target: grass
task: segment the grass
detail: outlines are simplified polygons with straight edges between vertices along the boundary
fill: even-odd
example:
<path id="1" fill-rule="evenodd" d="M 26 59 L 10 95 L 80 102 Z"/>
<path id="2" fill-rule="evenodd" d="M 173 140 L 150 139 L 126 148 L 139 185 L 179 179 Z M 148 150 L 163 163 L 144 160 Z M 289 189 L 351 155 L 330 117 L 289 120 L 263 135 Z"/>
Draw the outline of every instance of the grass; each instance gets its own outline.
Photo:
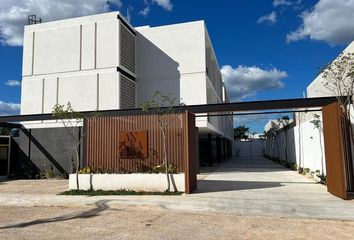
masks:
<path id="1" fill-rule="evenodd" d="M 71 190 L 60 193 L 58 195 L 78 196 L 102 196 L 121 195 L 160 195 L 164 196 L 175 195 L 180 195 L 183 193 L 181 192 L 139 192 L 131 190 L 122 189 L 120 190 Z"/>

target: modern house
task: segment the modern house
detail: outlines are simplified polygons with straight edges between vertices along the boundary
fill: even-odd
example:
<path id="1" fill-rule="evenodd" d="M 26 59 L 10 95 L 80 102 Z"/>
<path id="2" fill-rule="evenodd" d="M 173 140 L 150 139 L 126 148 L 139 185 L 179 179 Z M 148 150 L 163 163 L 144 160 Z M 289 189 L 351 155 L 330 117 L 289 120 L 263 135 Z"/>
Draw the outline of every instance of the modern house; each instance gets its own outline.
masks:
<path id="1" fill-rule="evenodd" d="M 165 94 L 171 94 L 187 105 L 221 103 L 229 101 L 217 61 L 204 21 L 186 23 L 157 27 L 143 27 L 135 28 L 117 12 L 101 14 L 26 26 L 24 31 L 23 72 L 21 100 L 21 115 L 51 113 L 55 105 L 70 102 L 76 111 L 94 111 L 138 108 L 158 90 Z M 28 158 L 40 169 L 47 159 L 54 158 L 67 172 L 71 172 L 71 147 L 67 140 L 66 134 L 60 121 L 52 120 L 48 121 L 23 122 L 27 133 L 20 133 L 19 144 L 22 155 Z M 197 117 L 196 126 L 199 130 L 201 157 L 213 156 L 218 159 L 226 155 L 226 149 L 231 145 L 233 130 L 232 117 L 204 117 Z M 41 148 L 32 141 L 41 142 Z"/>

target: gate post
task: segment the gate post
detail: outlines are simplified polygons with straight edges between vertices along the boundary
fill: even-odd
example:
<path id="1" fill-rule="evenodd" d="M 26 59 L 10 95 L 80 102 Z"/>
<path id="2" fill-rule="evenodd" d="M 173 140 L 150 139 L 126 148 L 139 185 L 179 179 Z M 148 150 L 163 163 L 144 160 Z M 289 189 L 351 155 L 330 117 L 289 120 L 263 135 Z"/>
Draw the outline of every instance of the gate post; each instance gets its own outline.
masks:
<path id="1" fill-rule="evenodd" d="M 191 193 L 197 189 L 197 170 L 196 147 L 196 142 L 197 140 L 195 130 L 196 132 L 195 119 L 195 115 L 186 111 L 184 115 L 185 121 L 184 132 L 185 130 L 184 149 L 184 154 L 183 154 L 185 165 L 184 172 L 185 170 L 185 191 L 187 194 Z"/>
<path id="2" fill-rule="evenodd" d="M 340 108 L 338 102 L 335 102 L 331 104 L 323 107 L 322 111 L 323 117 L 323 131 L 324 135 L 325 155 L 327 174 L 327 190 L 332 194 L 343 199 L 348 199 L 347 188 L 347 182 L 346 180 L 347 176 L 346 167 L 345 167 L 347 159 L 346 158 L 346 152 L 351 150 L 346 148 L 345 140 L 343 134 L 341 120 L 341 115 Z"/>

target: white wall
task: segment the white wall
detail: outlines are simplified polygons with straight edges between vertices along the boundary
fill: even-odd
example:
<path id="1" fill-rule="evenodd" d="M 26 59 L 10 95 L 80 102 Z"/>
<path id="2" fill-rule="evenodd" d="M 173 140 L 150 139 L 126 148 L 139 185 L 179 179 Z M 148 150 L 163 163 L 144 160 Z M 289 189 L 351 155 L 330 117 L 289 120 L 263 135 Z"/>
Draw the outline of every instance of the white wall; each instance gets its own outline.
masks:
<path id="1" fill-rule="evenodd" d="M 309 168 L 313 171 L 320 170 L 322 171 L 322 162 L 323 164 L 323 170 L 325 174 L 326 172 L 325 160 L 324 143 L 323 132 L 321 132 L 321 140 L 320 139 L 320 135 L 318 129 L 315 129 L 313 125 L 310 121 L 306 121 L 299 126 L 296 126 L 294 129 L 296 141 L 296 154 L 297 162 L 298 166 L 301 166 L 305 168 Z M 320 141 L 322 142 L 320 146 Z M 323 158 L 321 162 L 322 156 Z"/>
<path id="2" fill-rule="evenodd" d="M 259 139 L 255 139 L 251 141 L 237 141 L 233 143 L 232 148 L 233 156 L 240 157 L 259 157 L 264 156 L 264 141 Z"/>
<path id="3" fill-rule="evenodd" d="M 313 124 L 310 122 L 313 118 L 306 121 L 301 122 L 301 124 L 288 129 L 287 132 L 287 155 L 289 163 L 296 163 L 298 167 L 308 168 L 312 171 L 320 170 L 322 173 L 322 163 L 324 173 L 326 173 L 325 158 L 323 132 L 321 132 L 321 141 L 320 136 L 318 129 L 315 129 Z M 265 151 L 266 155 L 276 158 L 282 161 L 285 161 L 285 131 L 278 131 L 275 140 L 267 139 L 265 142 Z M 278 152 L 278 147 L 279 149 L 279 155 Z"/>

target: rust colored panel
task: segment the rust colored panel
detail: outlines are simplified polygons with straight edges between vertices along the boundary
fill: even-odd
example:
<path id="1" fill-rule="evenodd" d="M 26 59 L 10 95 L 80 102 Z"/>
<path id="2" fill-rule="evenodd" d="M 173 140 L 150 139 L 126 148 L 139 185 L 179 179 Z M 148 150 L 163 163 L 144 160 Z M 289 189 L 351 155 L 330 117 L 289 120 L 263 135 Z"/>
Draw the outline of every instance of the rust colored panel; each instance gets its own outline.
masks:
<path id="1" fill-rule="evenodd" d="M 324 107 L 322 111 L 323 115 L 323 121 L 325 152 L 326 159 L 327 179 L 327 188 L 330 193 L 334 195 L 343 199 L 347 199 L 345 168 L 345 152 L 342 132 L 341 127 L 341 121 L 340 110 L 337 102 Z"/>
<path id="2" fill-rule="evenodd" d="M 195 115 L 188 112 L 187 111 L 184 117 L 186 119 L 184 120 L 185 126 L 185 140 L 184 144 L 185 148 L 184 154 L 185 162 L 186 191 L 186 193 L 191 193 L 195 190 L 197 189 L 197 162 L 196 155 L 197 157 L 196 150 L 196 140 L 197 142 L 195 131 L 197 131 L 195 124 Z"/>
<path id="3" fill-rule="evenodd" d="M 130 159 L 147 158 L 148 156 L 148 132 L 146 131 L 120 131 L 119 136 L 119 157 L 122 158 Z"/>
<path id="4" fill-rule="evenodd" d="M 103 117 L 95 118 L 87 120 L 86 159 L 86 163 L 96 171 L 101 170 L 108 172 L 122 173 L 129 172 L 145 172 L 155 166 L 162 164 L 163 158 L 163 145 L 162 134 L 159 125 L 157 115 L 138 115 L 136 116 L 125 116 Z M 178 171 L 185 172 L 184 153 L 185 152 L 184 141 L 186 134 L 184 124 L 184 114 L 174 114 L 168 116 L 169 127 L 167 133 L 167 155 L 169 163 L 177 167 Z M 146 157 L 142 158 L 128 158 L 120 156 L 119 152 L 120 134 L 123 132 L 148 132 L 147 136 Z"/>

